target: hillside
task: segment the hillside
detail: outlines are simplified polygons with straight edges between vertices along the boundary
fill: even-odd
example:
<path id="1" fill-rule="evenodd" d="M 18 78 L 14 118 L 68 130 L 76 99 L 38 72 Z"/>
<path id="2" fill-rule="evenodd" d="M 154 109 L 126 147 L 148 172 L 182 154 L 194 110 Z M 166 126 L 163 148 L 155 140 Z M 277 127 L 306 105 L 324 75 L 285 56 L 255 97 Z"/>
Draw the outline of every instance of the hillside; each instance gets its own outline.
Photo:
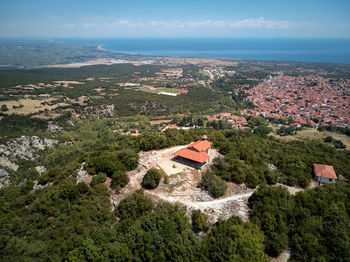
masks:
<path id="1" fill-rule="evenodd" d="M 289 257 L 289 261 L 349 261 L 350 253 L 350 152 L 348 148 L 349 127 L 329 124 L 322 119 L 308 119 L 320 125 L 311 126 L 309 122 L 298 126 L 292 116 L 268 117 L 258 110 L 259 101 L 245 95 L 269 80 L 281 75 L 321 75 L 325 83 L 341 83 L 342 101 L 347 99 L 350 70 L 347 65 L 250 61 L 228 61 L 217 59 L 158 58 L 148 65 L 145 61 L 152 58 L 118 57 L 125 62 L 91 66 L 19 69 L 1 69 L 0 75 L 0 261 L 268 261 L 281 255 Z M 207 149 L 196 148 L 209 159 L 195 164 L 174 154 L 200 140 L 211 146 Z M 86 46 L 63 51 L 64 46 L 55 46 L 58 60 L 52 59 L 54 63 L 87 62 L 91 57 L 80 56 L 72 61 L 73 53 L 92 51 Z M 320 184 L 315 180 L 313 167 L 315 163 L 333 166 L 338 179 L 334 184 Z M 37 50 L 43 57 L 38 57 L 36 67 L 48 63 L 42 52 Z M 12 66 L 27 65 L 7 60 L 1 60 Z M 46 42 L 37 47 L 49 50 Z M 93 57 L 104 54 L 91 52 Z"/>

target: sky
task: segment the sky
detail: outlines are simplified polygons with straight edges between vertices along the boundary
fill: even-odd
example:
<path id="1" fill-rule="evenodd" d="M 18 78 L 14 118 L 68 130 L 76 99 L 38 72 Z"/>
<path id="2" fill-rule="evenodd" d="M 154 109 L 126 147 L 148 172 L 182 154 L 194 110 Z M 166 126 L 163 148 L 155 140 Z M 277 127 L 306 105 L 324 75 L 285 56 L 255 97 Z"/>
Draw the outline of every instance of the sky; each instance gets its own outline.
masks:
<path id="1" fill-rule="evenodd" d="M 205 0 L 142 0 L 123 0 L 83 0 L 0 0 L 0 37 L 66 38 L 97 38 L 102 37 L 107 38 L 168 37 L 214 37 L 239 38 L 350 38 L 350 0 L 344 0 L 213 0 L 209 1 Z"/>

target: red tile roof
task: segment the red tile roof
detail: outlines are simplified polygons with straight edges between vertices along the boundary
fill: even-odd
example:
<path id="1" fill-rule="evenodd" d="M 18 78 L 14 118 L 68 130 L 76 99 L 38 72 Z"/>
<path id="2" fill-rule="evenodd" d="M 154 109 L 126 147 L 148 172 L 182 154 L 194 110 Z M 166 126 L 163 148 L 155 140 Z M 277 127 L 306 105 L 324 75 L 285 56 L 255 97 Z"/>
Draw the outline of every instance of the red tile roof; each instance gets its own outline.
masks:
<path id="1" fill-rule="evenodd" d="M 199 140 L 186 147 L 190 149 L 193 148 L 198 151 L 200 152 L 201 151 L 205 151 L 207 150 L 211 147 L 211 143 L 209 141 L 205 140 Z"/>
<path id="2" fill-rule="evenodd" d="M 314 169 L 316 176 L 329 178 L 336 179 L 337 179 L 337 176 L 334 170 L 333 166 L 318 164 L 314 164 Z"/>
<path id="3" fill-rule="evenodd" d="M 203 152 L 199 152 L 188 149 L 189 148 L 185 148 L 180 150 L 176 152 L 175 151 L 175 155 L 180 156 L 184 158 L 189 159 L 196 162 L 202 163 L 206 162 L 209 158 L 209 156 L 207 153 Z"/>
<path id="4" fill-rule="evenodd" d="M 211 147 L 211 143 L 209 141 L 205 140 L 198 140 L 187 147 L 179 150 L 174 155 L 179 156 L 197 162 L 202 163 L 206 162 L 209 158 L 209 156 L 205 151 L 209 149 Z"/>

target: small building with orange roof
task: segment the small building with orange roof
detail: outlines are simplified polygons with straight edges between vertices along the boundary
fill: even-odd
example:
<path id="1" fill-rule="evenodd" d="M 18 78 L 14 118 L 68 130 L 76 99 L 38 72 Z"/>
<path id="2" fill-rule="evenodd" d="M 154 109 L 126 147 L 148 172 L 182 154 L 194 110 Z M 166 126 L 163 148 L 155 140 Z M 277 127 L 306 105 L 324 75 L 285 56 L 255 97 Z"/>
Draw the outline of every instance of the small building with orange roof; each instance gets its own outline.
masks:
<path id="1" fill-rule="evenodd" d="M 314 164 L 314 172 L 316 180 L 320 183 L 327 184 L 332 184 L 336 182 L 337 178 L 337 176 L 334 170 L 333 166 L 318 164 Z"/>
<path id="2" fill-rule="evenodd" d="M 203 138 L 191 144 L 185 148 L 179 150 L 175 152 L 175 158 L 180 161 L 185 163 L 198 169 L 199 169 L 204 165 L 206 164 L 209 159 L 208 151 L 211 147 L 211 143 L 207 140 L 206 136 L 203 136 Z"/>
<path id="3" fill-rule="evenodd" d="M 176 125 L 172 125 L 167 128 L 169 129 L 181 129 Z"/>

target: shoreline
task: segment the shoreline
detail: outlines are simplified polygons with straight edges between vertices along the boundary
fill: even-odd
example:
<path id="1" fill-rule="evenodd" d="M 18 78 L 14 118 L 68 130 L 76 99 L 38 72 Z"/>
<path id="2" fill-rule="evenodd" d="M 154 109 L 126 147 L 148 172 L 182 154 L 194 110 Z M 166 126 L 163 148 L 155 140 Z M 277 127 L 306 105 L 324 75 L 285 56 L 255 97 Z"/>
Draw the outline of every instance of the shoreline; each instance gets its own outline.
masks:
<path id="1" fill-rule="evenodd" d="M 350 61 L 348 62 L 344 62 L 322 61 L 310 61 L 302 60 L 274 59 L 270 59 L 248 58 L 240 58 L 238 57 L 234 58 L 226 57 L 204 56 L 200 56 L 170 55 L 165 55 L 145 54 L 132 52 L 111 50 L 103 48 L 102 44 L 98 44 L 97 49 L 101 51 L 127 55 L 134 56 L 141 56 L 151 58 L 171 58 L 194 59 L 211 59 L 229 61 L 239 61 L 264 62 L 285 63 L 283 62 L 290 63 L 300 63 L 323 64 L 333 64 L 346 65 L 350 65 Z"/>

